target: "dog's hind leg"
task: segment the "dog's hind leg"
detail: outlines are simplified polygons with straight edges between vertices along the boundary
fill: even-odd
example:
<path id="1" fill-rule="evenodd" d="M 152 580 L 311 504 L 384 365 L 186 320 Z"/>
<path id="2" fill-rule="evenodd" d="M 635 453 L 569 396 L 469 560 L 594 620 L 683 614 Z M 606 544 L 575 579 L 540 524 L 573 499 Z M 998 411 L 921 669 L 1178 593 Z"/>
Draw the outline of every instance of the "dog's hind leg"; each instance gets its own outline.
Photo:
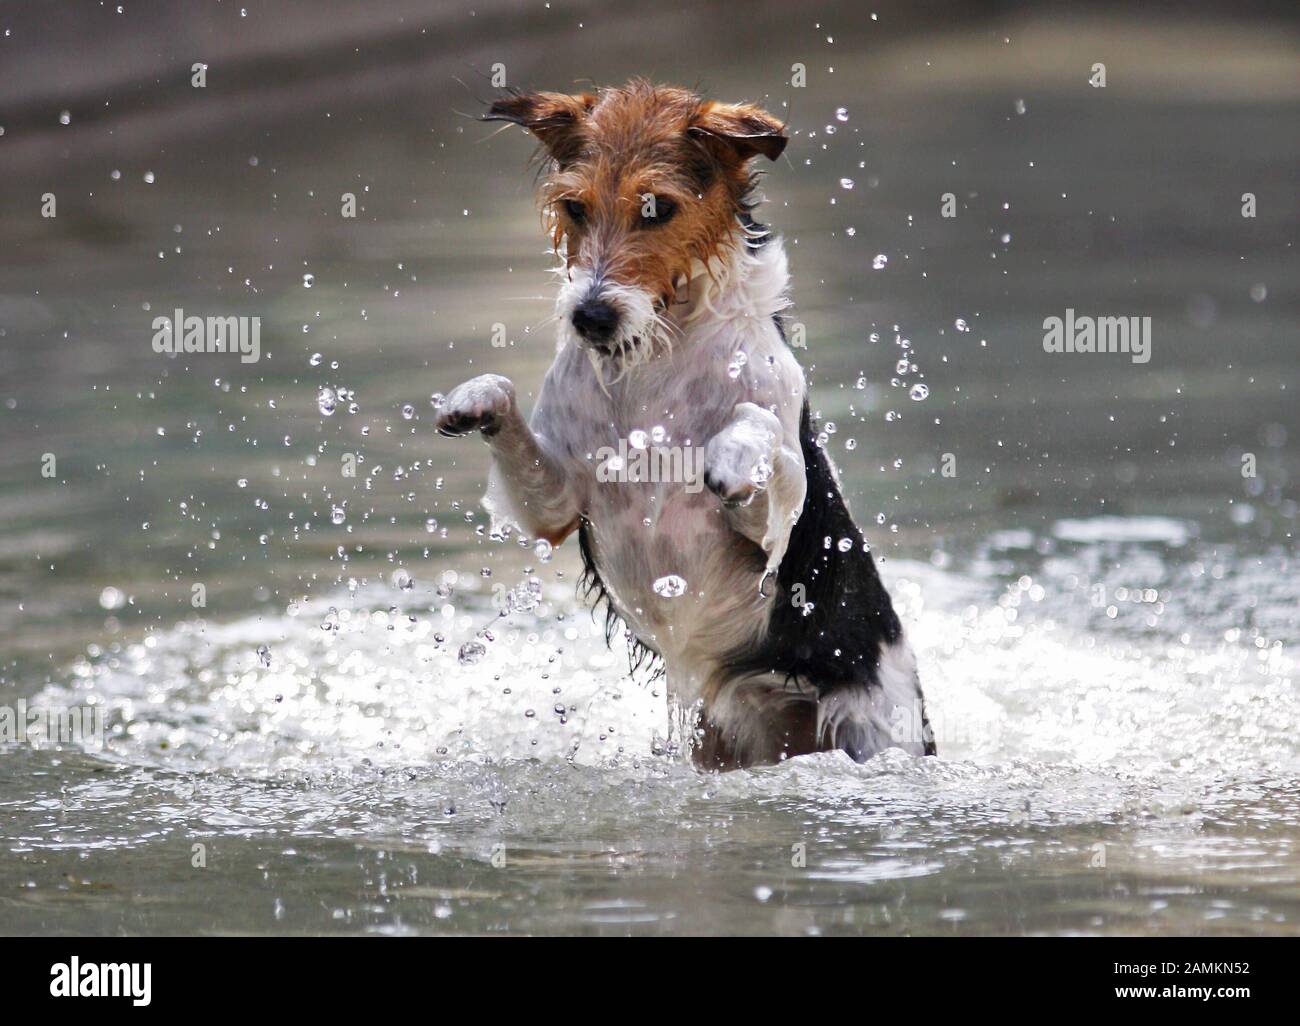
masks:
<path id="1" fill-rule="evenodd" d="M 818 705 L 818 737 L 820 750 L 842 750 L 861 763 L 887 748 L 899 748 L 913 755 L 935 755 L 936 746 L 928 718 L 913 654 L 904 637 L 891 644 L 882 644 L 875 682 L 838 686 L 821 696 Z"/>

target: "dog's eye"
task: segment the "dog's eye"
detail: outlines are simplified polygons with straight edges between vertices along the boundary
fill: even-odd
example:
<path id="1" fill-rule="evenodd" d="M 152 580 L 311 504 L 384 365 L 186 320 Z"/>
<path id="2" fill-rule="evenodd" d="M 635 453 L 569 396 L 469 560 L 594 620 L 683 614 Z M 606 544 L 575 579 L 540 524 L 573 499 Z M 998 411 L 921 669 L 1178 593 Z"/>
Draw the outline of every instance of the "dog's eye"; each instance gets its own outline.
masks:
<path id="1" fill-rule="evenodd" d="M 580 225 L 584 223 L 586 218 L 586 208 L 581 202 L 569 199 L 562 202 L 566 213 L 573 222 Z"/>
<path id="2" fill-rule="evenodd" d="M 641 223 L 646 226 L 666 224 L 672 219 L 677 211 L 677 206 L 675 202 L 665 197 L 653 196 L 647 198 L 641 209 Z"/>

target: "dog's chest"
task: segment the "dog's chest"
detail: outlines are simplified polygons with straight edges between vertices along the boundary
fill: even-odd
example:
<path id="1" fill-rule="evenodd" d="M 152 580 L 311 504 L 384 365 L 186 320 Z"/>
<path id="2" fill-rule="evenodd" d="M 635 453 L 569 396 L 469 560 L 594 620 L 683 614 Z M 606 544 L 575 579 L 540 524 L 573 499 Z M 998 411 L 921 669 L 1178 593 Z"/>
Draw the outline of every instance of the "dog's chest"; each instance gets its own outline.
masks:
<path id="1" fill-rule="evenodd" d="M 760 549 L 730 527 L 719 499 L 703 485 L 706 443 L 730 421 L 739 402 L 771 403 L 781 379 L 768 352 L 776 336 L 771 328 L 771 340 L 766 332 L 688 340 L 671 355 L 639 366 L 627 376 L 602 388 L 585 361 L 561 364 L 558 385 L 569 400 L 567 416 L 555 424 L 582 484 L 581 499 L 595 565 L 614 605 L 639 638 L 671 659 L 688 658 L 693 646 L 717 650 L 761 628 L 762 603 L 755 601 L 762 562 Z M 734 623 L 739 607 L 753 623 Z M 737 604 L 737 596 L 753 593 L 753 600 Z"/>
<path id="2" fill-rule="evenodd" d="M 589 519 L 605 534 L 621 538 L 621 548 L 650 548 L 680 562 L 677 555 L 690 556 L 698 546 L 717 543 L 717 533 L 727 531 L 717 498 L 703 486 L 706 443 L 728 422 L 737 403 L 749 398 L 745 380 L 728 374 L 723 355 L 702 347 L 639 368 L 628 378 L 609 386 L 609 395 L 588 396 L 596 416 L 586 420 L 587 435 L 582 441 L 586 464 L 586 504 Z"/>

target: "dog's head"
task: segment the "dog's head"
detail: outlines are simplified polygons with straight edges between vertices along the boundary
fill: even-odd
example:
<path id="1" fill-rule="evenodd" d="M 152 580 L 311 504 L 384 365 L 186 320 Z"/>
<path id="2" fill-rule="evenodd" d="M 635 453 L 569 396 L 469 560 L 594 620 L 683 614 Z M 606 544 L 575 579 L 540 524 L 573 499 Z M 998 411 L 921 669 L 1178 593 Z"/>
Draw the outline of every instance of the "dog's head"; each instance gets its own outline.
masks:
<path id="1" fill-rule="evenodd" d="M 544 217 L 568 277 L 556 304 L 562 328 L 574 341 L 603 356 L 636 359 L 664 336 L 664 313 L 683 277 L 689 277 L 697 261 L 709 268 L 743 237 L 755 176 L 750 162 L 759 155 L 775 161 L 788 141 L 782 124 L 757 106 L 706 101 L 686 90 L 633 81 L 624 87 L 574 95 L 555 93 L 514 93 L 494 102 L 483 119 L 521 124 L 539 139 L 544 163 L 540 194 Z"/>

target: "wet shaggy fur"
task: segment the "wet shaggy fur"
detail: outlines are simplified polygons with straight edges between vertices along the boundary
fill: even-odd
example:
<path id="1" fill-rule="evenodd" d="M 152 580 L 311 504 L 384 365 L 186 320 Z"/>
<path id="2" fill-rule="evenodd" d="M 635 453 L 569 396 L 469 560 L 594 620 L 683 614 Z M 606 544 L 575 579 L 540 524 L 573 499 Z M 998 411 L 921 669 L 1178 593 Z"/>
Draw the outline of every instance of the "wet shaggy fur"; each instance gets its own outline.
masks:
<path id="1" fill-rule="evenodd" d="M 597 290 L 602 283 L 643 293 L 661 311 L 672 303 L 678 283 L 697 261 L 707 266 L 722 260 L 734 240 L 735 216 L 748 214 L 757 177 L 748 160 L 756 155 L 779 156 L 786 142 L 780 123 L 757 107 L 704 100 L 685 90 L 657 86 L 635 79 L 624 88 L 596 94 L 513 93 L 493 103 L 484 120 L 504 121 L 525 127 L 540 140 L 543 158 L 538 193 L 544 225 L 571 281 L 577 269 Z M 652 339 L 624 335 L 613 348 L 623 360 L 644 359 L 671 342 L 671 328 L 657 320 Z M 667 215 L 648 222 L 643 215 L 650 198 Z"/>
<path id="2" fill-rule="evenodd" d="M 666 673 L 663 661 L 659 654 L 640 639 L 624 624 L 615 607 L 601 578 L 592 547 L 589 523 L 584 517 L 578 527 L 579 552 L 583 569 L 579 584 L 583 596 L 589 603 L 594 613 L 603 614 L 605 640 L 607 645 L 612 647 L 614 638 L 622 626 L 629 651 L 629 674 L 636 675 L 642 668 L 649 671 L 649 682 L 661 678 Z"/>

